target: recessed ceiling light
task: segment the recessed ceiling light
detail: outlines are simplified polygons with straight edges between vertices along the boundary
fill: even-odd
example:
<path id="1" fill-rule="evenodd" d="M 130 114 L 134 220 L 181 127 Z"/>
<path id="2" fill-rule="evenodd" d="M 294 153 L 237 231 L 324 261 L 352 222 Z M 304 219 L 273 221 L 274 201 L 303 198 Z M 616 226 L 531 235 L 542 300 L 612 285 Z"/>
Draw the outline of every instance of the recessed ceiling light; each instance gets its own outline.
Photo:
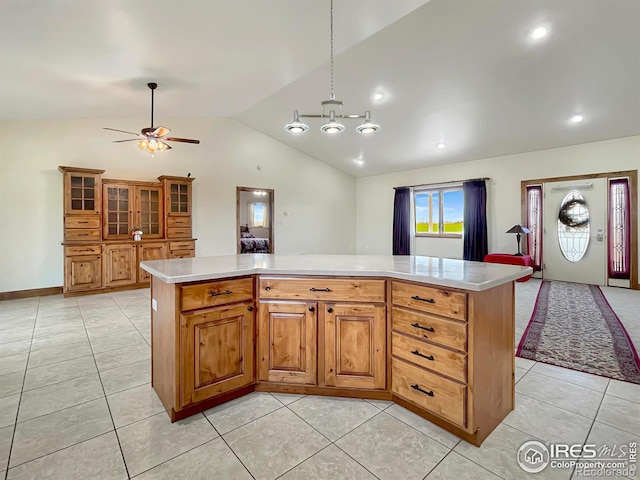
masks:
<path id="1" fill-rule="evenodd" d="M 439 149 L 443 149 L 446 148 L 446 144 L 442 142 L 441 142 L 437 144 L 437 148 Z"/>
<path id="2" fill-rule="evenodd" d="M 539 40 L 548 36 L 549 32 L 549 31 L 548 27 L 544 26 L 538 26 L 531 31 L 530 36 L 531 38 L 535 40 Z"/>
<path id="3" fill-rule="evenodd" d="M 377 101 L 382 100 L 384 98 L 384 94 L 380 92 L 375 92 L 373 95 L 373 99 Z"/>
<path id="4" fill-rule="evenodd" d="M 362 159 L 354 159 L 354 163 L 359 166 L 363 166 L 364 164 L 364 160 Z"/>
<path id="5" fill-rule="evenodd" d="M 570 121 L 573 123 L 580 123 L 584 120 L 584 116 L 580 114 L 576 114 L 570 118 Z"/>

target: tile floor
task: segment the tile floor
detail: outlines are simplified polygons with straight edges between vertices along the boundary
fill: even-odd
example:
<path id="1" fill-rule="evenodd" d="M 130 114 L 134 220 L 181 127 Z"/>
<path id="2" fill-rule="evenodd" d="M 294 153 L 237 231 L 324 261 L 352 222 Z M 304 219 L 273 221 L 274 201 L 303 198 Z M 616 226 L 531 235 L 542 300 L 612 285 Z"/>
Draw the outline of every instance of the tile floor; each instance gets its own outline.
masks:
<path id="1" fill-rule="evenodd" d="M 524 473 L 514 460 L 518 447 L 529 439 L 557 442 L 609 444 L 640 441 L 640 386 L 594 376 L 517 358 L 516 408 L 478 449 L 395 404 L 382 401 L 254 393 L 171 425 L 150 385 L 150 342 L 149 290 L 139 290 L 66 299 L 54 296 L 0 302 L 0 478 L 13 479 L 221 479 L 426 479 L 577 479 L 572 470 L 547 470 L 534 476 Z M 636 343 L 640 347 L 639 292 L 605 287 L 605 293 Z M 517 285 L 516 343 L 524 330 L 535 302 L 539 281 L 533 280 Z"/>

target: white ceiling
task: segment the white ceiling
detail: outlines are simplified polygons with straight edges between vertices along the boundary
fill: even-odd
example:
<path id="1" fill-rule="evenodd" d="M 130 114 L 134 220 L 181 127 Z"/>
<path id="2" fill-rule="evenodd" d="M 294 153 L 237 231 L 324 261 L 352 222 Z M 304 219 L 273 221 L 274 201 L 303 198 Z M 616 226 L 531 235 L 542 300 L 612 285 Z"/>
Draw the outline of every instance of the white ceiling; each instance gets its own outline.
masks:
<path id="1" fill-rule="evenodd" d="M 162 117 L 231 117 L 353 175 L 361 176 L 640 134 L 640 0 L 335 0 L 335 92 L 349 114 L 369 109 L 382 131 L 366 137 L 354 132 L 357 120 L 345 121 L 348 130 L 336 137 L 320 133 L 320 120 L 309 119 L 310 132 L 294 136 L 282 130 L 296 107 L 304 113 L 320 113 L 320 102 L 329 96 L 328 0 L 3 0 L 0 4 L 0 119 L 145 118 L 149 110 L 148 81 L 157 81 L 156 124 L 162 124 Z M 535 45 L 526 34 L 539 23 L 550 26 L 551 35 Z M 579 111 L 586 119 L 579 125 L 569 124 L 568 118 Z M 371 98 L 377 89 L 387 94 L 379 103 Z M 437 149 L 438 142 L 447 143 L 447 149 Z M 352 160 L 359 158 L 365 161 L 361 167 Z M 190 132 L 173 132 L 187 137 Z"/>

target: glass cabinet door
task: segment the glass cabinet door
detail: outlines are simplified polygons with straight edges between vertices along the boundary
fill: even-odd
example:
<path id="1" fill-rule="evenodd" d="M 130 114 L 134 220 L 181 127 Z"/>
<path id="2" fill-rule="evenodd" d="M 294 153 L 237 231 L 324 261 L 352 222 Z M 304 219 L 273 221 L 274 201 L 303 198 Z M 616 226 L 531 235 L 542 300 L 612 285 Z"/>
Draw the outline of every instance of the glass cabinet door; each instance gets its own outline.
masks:
<path id="1" fill-rule="evenodd" d="M 137 189 L 137 213 L 139 217 L 139 222 L 135 225 L 142 228 L 144 235 L 151 237 L 162 237 L 163 233 L 162 191 L 162 187 L 142 187 Z"/>
<path id="2" fill-rule="evenodd" d="M 190 185 L 181 183 L 170 183 L 170 213 L 178 213 L 189 214 L 189 189 Z"/>
<path id="3" fill-rule="evenodd" d="M 65 207 L 65 213 L 70 214 L 96 214 L 100 212 L 100 197 L 99 192 L 100 184 L 99 175 L 75 173 L 67 173 L 65 178 L 67 191 Z"/>
<path id="4" fill-rule="evenodd" d="M 133 201 L 132 194 L 132 187 L 127 185 L 104 185 L 104 190 L 105 206 L 103 220 L 103 230 L 105 238 L 129 238 L 134 225 L 132 225 L 132 217 L 131 202 Z"/>

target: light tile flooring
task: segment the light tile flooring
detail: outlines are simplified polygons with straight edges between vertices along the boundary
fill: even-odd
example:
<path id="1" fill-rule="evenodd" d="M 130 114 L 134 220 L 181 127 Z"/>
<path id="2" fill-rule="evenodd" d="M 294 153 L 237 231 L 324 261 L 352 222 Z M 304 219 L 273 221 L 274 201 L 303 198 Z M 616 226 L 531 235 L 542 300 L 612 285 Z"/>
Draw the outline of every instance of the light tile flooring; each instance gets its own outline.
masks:
<path id="1" fill-rule="evenodd" d="M 478 449 L 391 402 L 262 393 L 254 393 L 171 425 L 150 385 L 150 339 L 149 290 L 133 291 L 66 299 L 55 296 L 0 302 L 0 478 L 17 479 L 211 479 L 412 479 L 515 479 L 533 477 L 520 470 L 515 459 L 519 445 L 532 438 L 550 442 L 617 444 L 640 440 L 640 386 L 559 368 L 517 358 L 516 408 Z M 640 292 L 605 287 L 605 293 L 636 343 L 640 347 Z M 517 342 L 527 325 L 540 282 L 533 280 L 517 285 Z M 548 469 L 534 476 L 539 479 L 576 479 L 574 471 Z"/>

